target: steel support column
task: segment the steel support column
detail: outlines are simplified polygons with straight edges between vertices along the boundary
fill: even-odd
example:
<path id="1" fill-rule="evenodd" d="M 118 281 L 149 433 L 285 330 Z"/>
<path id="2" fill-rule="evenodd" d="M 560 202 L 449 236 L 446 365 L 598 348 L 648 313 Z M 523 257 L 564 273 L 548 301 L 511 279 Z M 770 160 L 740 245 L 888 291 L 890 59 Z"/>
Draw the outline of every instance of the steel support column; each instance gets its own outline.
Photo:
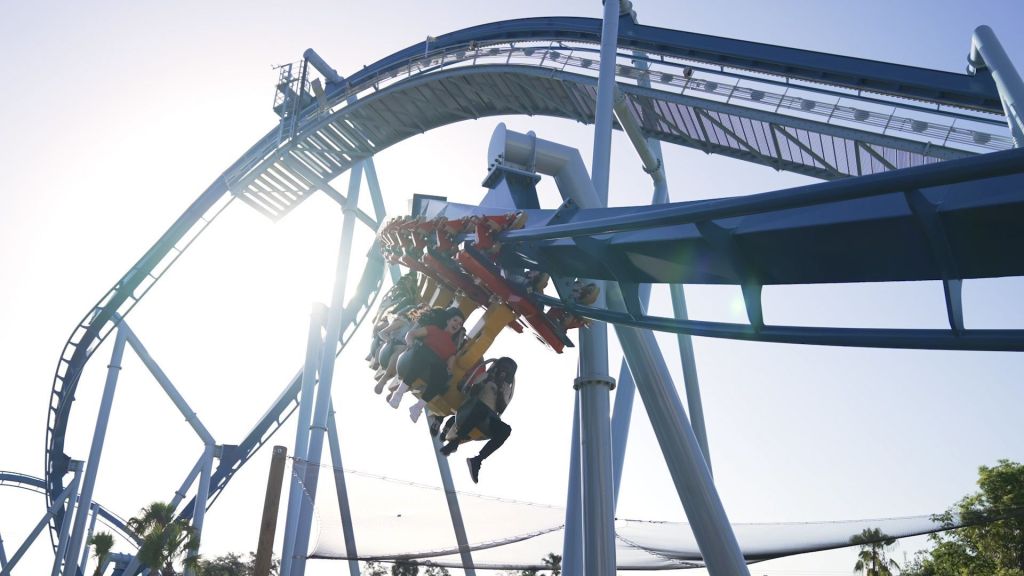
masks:
<path id="1" fill-rule="evenodd" d="M 581 468 L 583 477 L 582 490 L 585 575 L 614 575 L 616 567 L 613 492 L 614 494 L 611 448 L 610 408 L 609 393 L 614 386 L 614 381 L 606 375 L 591 374 L 577 379 L 575 385 L 579 391 L 581 432 L 580 437 Z"/>
<path id="2" fill-rule="evenodd" d="M 616 325 L 616 330 L 625 355 L 637 382 L 637 386 L 702 555 L 711 575 L 749 575 L 749 571 L 715 487 L 709 470 L 652 332 L 624 326 Z M 624 310 L 625 306 L 617 285 L 608 283 L 608 304 L 611 309 Z"/>
<path id="3" fill-rule="evenodd" d="M 651 175 L 654 187 L 652 205 L 668 203 L 669 197 L 661 144 L 657 139 L 644 137 L 642 125 L 645 118 L 638 124 L 625 102 L 625 96 L 617 92 L 615 110 L 623 130 L 631 140 L 641 159 L 645 172 Z M 692 425 L 710 470 L 710 458 L 699 387 L 691 338 L 686 334 L 678 334 L 677 339 Z M 632 376 L 624 366 L 617 391 L 613 423 L 613 434 L 616 466 L 621 466 L 621 458 L 624 458 L 625 438 L 621 439 L 621 447 L 619 436 L 628 436 L 628 417 L 620 421 L 619 414 L 620 395 L 623 406 L 632 404 L 633 385 Z M 680 320 L 689 319 L 682 285 L 671 285 L 670 291 L 675 319 Z M 638 70 L 646 71 L 649 66 L 642 53 L 634 52 L 634 64 Z M 647 88 L 651 86 L 648 75 L 642 73 L 637 82 L 639 86 Z M 616 467 L 616 499 L 618 494 L 618 484 L 622 471 Z M 647 301 L 641 293 L 641 305 L 646 306 Z M 629 373 L 630 380 L 623 378 Z M 620 457 L 619 449 L 623 451 Z"/>
<path id="4" fill-rule="evenodd" d="M 73 471 L 76 476 L 75 480 L 54 500 L 50 507 L 26 538 L 22 544 L 0 570 L 0 576 L 11 576 L 11 572 L 35 540 L 47 525 L 49 521 L 64 504 L 66 500 L 74 497 L 74 492 L 77 487 L 77 476 L 80 469 L 80 461 L 79 467 L 76 471 L 69 467 L 69 471 Z M 69 463 L 73 466 L 76 461 L 72 461 Z"/>
<path id="5" fill-rule="evenodd" d="M 351 576 L 359 576 L 360 572 L 353 526 L 340 446 L 340 439 L 337 428 L 333 401 L 328 414 L 328 441 L 333 468 L 336 492 L 339 506 L 339 510 L 348 561 L 349 569 Z"/>
<path id="6" fill-rule="evenodd" d="M 71 460 L 69 464 L 69 471 L 73 472 L 74 476 L 68 498 L 64 516 L 59 532 L 58 543 L 53 566 L 51 576 L 56 576 L 60 573 L 61 565 L 67 551 L 69 540 L 69 535 L 82 477 L 83 462 L 78 460 Z"/>
<path id="7" fill-rule="evenodd" d="M 94 490 L 111 410 L 127 338 L 127 330 L 118 329 L 115 339 L 93 436 L 86 469 L 82 483 L 82 488 L 69 544 L 63 560 L 66 567 L 76 567 L 82 545 Z M 58 566 L 61 560 L 57 558 Z"/>
<path id="8" fill-rule="evenodd" d="M 195 533 L 200 540 L 200 547 L 203 526 L 206 512 L 209 492 L 210 480 L 212 473 L 213 461 L 215 453 L 215 444 L 209 443 L 204 446 L 204 451 L 201 460 L 202 464 L 200 469 L 199 482 L 197 486 L 197 493 L 195 499 L 195 505 L 193 509 L 192 526 Z M 195 576 L 194 570 L 190 569 L 185 569 L 185 576 Z M 190 557 L 199 555 L 199 548 L 189 554 Z"/>
<path id="9" fill-rule="evenodd" d="M 85 576 L 89 557 L 89 544 L 94 534 L 98 513 L 98 506 L 94 501 L 90 508 L 90 520 L 78 566 L 78 574 Z"/>
<path id="10" fill-rule="evenodd" d="M 202 455 L 200 455 L 190 472 L 182 483 L 180 487 L 174 494 L 170 502 L 170 506 L 173 510 L 177 510 L 177 507 L 187 494 L 188 490 L 200 473 L 203 462 Z"/>
<path id="11" fill-rule="evenodd" d="M 364 160 L 364 170 L 370 194 L 371 200 L 378 223 L 383 223 L 386 218 L 386 211 L 381 190 L 375 168 L 373 157 L 369 157 Z M 388 267 L 393 284 L 397 282 L 401 276 L 400 268 L 395 264 L 389 264 Z"/>
<path id="12" fill-rule="evenodd" d="M 601 38 L 599 74 L 595 108 L 595 119 L 593 160 L 591 170 L 591 178 L 601 204 L 606 206 L 608 197 L 608 183 L 610 170 L 611 138 L 613 123 L 612 113 L 614 104 L 615 92 L 617 44 L 619 17 L 619 2 L 604 2 L 603 19 Z"/>
<path id="13" fill-rule="evenodd" d="M 677 336 L 677 343 L 679 348 L 682 371 L 691 425 L 710 473 L 712 468 L 699 384 L 691 336 L 680 332 Z M 686 305 L 684 287 L 680 285 L 670 285 L 670 291 L 674 316 L 677 320 L 688 320 L 688 311 Z"/>
<path id="14" fill-rule="evenodd" d="M 364 166 L 364 170 L 370 194 L 371 201 L 378 223 L 383 223 L 386 216 L 386 211 L 381 190 L 379 184 L 379 180 L 375 168 L 373 157 L 368 157 L 362 162 Z"/>
<path id="15" fill-rule="evenodd" d="M 976 28 L 973 35 L 969 61 L 975 69 L 988 68 L 996 85 L 1016 148 L 1024 146 L 1024 120 L 1021 109 L 1024 104 L 1024 83 L 1006 52 L 990 27 L 983 25 Z"/>
<path id="16" fill-rule="evenodd" d="M 580 412 L 579 397 L 578 392 L 575 396 L 571 439 L 570 460 L 563 546 L 562 563 L 562 575 L 567 576 L 583 576 L 583 557 L 581 493 L 580 438 Z"/>
<path id="17" fill-rule="evenodd" d="M 473 561 L 459 503 L 447 459 L 440 453 L 441 443 L 437 436 L 430 435 L 433 449 L 442 483 L 461 559 L 466 576 L 476 576 L 475 565 Z M 427 423 L 429 435 L 429 419 L 424 419 Z"/>
<path id="18" fill-rule="evenodd" d="M 6 555 L 6 552 L 3 545 L 3 541 L 2 534 L 0 534 L 0 572 L 4 569 L 8 563 L 8 559 Z"/>
<path id="19" fill-rule="evenodd" d="M 205 445 L 216 443 L 213 436 L 199 419 L 197 413 L 193 411 L 187 402 L 153 358 L 137 336 L 123 320 L 118 332 L 124 332 L 128 343 L 175 406 L 184 417 Z"/>
<path id="20" fill-rule="evenodd" d="M 327 424 L 337 347 L 340 337 L 349 264 L 361 179 L 361 164 L 356 163 L 350 171 L 349 192 L 345 203 L 341 238 L 337 257 L 335 283 L 327 321 L 327 325 L 320 365 L 320 376 L 309 439 L 305 488 L 309 495 L 308 506 L 302 506 L 294 548 L 296 558 L 290 576 L 302 576 L 304 572 L 306 550 L 308 546 L 313 507 L 315 503 L 321 457 Z"/>
<path id="21" fill-rule="evenodd" d="M 580 446 L 582 485 L 584 566 L 587 576 L 614 575 L 616 568 L 614 516 L 614 495 L 611 444 L 609 393 L 615 382 L 608 376 L 607 327 L 602 323 L 595 323 L 581 335 L 579 378 L 575 382 L 580 405 Z M 606 1 L 604 7 L 594 138 L 594 145 L 591 180 L 600 206 L 607 205 L 611 149 L 619 10 L 618 2 Z"/>
<path id="22" fill-rule="evenodd" d="M 327 307 L 320 303 L 314 303 L 309 322 L 305 359 L 298 402 L 299 406 L 297 420 L 296 438 L 293 449 L 293 461 L 285 528 L 281 556 L 281 575 L 286 576 L 292 575 L 292 566 L 295 556 L 295 540 L 301 509 L 304 505 L 304 486 L 302 479 L 305 475 L 305 464 L 308 452 L 309 428 L 311 423 L 317 368 L 320 362 L 320 354 L 323 347 L 323 341 L 321 331 L 326 320 Z"/>

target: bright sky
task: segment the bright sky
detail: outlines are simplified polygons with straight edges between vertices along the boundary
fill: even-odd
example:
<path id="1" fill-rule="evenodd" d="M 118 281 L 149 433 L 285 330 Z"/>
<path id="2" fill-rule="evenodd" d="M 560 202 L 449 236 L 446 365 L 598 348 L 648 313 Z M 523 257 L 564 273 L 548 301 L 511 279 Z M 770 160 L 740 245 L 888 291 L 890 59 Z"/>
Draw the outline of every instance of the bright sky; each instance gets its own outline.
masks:
<path id="1" fill-rule="evenodd" d="M 223 170 L 276 123 L 271 107 L 276 64 L 298 60 L 312 46 L 343 76 L 429 36 L 495 20 L 548 15 L 601 16 L 600 1 L 490 3 L 452 0 L 444 3 L 306 2 L 302 8 L 280 2 L 42 2 L 9 4 L 0 23 L 3 174 L 9 179 L 0 221 L 0 263 L 7 279 L 0 288 L 0 406 L 0 468 L 42 477 L 47 406 L 57 357 L 76 322 Z M 730 518 L 740 523 L 892 517 L 939 512 L 973 489 L 977 468 L 1003 458 L 1024 461 L 1019 412 L 1024 355 L 1014 354 L 868 350 L 733 342 L 696 338 L 695 348 L 717 486 Z M 328 199 L 317 196 L 278 225 L 239 204 L 220 218 L 129 317 L 129 323 L 220 443 L 238 443 L 301 365 L 310 302 L 328 300 L 341 214 Z M 1024 39 L 1012 25 L 1024 20 L 1024 5 L 1015 0 L 828 3 L 790 0 L 701 2 L 637 1 L 635 9 L 644 24 L 944 70 L 963 71 L 973 27 L 990 24 L 1013 59 L 1024 63 Z M 457 488 L 562 506 L 565 501 L 575 357 L 550 354 L 528 337 L 507 334 L 491 350 L 521 360 L 516 399 L 506 417 L 515 432 L 502 451 L 486 462 L 480 486 L 472 486 L 459 459 L 452 462 Z M 126 518 L 153 500 L 170 498 L 200 453 L 201 444 L 137 360 L 126 353 L 95 499 Z M 443 128 L 396 145 L 375 158 L 389 213 L 401 213 L 413 193 L 435 194 L 471 204 L 481 198 L 488 138 L 497 122 L 577 147 L 589 164 L 592 134 L 587 126 L 548 119 L 517 117 L 477 120 Z M 371 375 L 362 362 L 365 338 L 358 337 L 336 369 L 335 395 L 346 468 L 435 483 L 437 476 L 423 431 L 373 397 Z M 768 323 L 864 326 L 942 327 L 946 318 L 939 284 L 767 288 L 764 303 Z M 805 183 L 809 179 L 666 145 L 666 166 L 673 200 L 762 192 Z M 682 509 L 638 400 L 618 511 L 630 518 L 684 520 Z M 254 457 L 207 516 L 206 555 L 254 550 L 270 450 Z M 1021 279 L 967 281 L 964 293 L 968 327 L 1024 327 Z M 110 345 L 100 348 L 82 379 L 65 449 L 75 458 L 86 459 Z M 46 508 L 41 495 L 0 488 L 0 536 L 10 556 Z M 623 134 L 615 134 L 611 187 L 613 205 L 646 202 L 651 188 Z M 850 573 L 854 553 L 848 550 L 761 563 L 752 574 Z M 743 321 L 738 290 L 687 287 L 692 318 Z M 20 566 L 20 574 L 43 574 L 52 560 L 45 535 Z M 310 562 L 310 575 L 343 569 L 335 562 Z M 295 427 L 287 425 L 272 442 L 292 446 Z M 678 354 L 666 345 L 667 364 L 678 372 Z M 655 311 L 667 313 L 666 295 L 656 292 Z M 543 182 L 543 197 L 554 200 L 553 183 Z M 922 544 L 916 540 L 900 548 L 910 555 Z"/>

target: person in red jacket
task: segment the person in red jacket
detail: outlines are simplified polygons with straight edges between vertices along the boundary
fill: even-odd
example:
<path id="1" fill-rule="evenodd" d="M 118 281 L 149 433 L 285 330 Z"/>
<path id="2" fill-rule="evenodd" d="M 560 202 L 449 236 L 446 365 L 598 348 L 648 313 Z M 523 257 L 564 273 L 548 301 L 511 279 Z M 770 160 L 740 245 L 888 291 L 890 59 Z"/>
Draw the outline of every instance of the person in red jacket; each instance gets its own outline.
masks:
<path id="1" fill-rule="evenodd" d="M 410 409 L 410 416 L 416 421 L 424 405 L 447 390 L 449 378 L 453 371 L 455 359 L 458 348 L 455 339 L 460 332 L 464 322 L 464 315 L 457 307 L 445 309 L 434 309 L 420 317 L 419 326 L 409 331 L 404 338 L 409 348 L 399 359 L 397 372 L 401 380 L 408 386 L 418 379 L 424 380 L 425 386 L 420 395 L 421 402 Z"/>

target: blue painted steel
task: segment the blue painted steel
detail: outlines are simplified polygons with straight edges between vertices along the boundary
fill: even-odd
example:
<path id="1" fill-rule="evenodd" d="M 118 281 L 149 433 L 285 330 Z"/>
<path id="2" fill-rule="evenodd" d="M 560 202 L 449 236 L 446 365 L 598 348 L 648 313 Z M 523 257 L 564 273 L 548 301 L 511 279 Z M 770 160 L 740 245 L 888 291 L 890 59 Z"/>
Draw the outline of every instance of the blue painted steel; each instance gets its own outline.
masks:
<path id="1" fill-rule="evenodd" d="M 920 98 L 999 113 L 999 100 L 990 78 L 982 74 L 974 77 L 731 40 L 624 23 L 620 47 L 653 52 L 662 51 L 715 63 L 763 71 L 784 70 L 787 76 Z M 77 385 L 84 365 L 112 328 L 114 313 L 125 314 L 138 299 L 136 292 L 171 251 L 189 232 L 206 225 L 199 222 L 227 192 L 227 183 L 233 175 L 243 173 L 264 158 L 257 145 L 236 162 L 202 194 L 124 276 L 98 302 L 73 331 L 55 373 L 47 431 L 46 462 L 47 497 L 50 502 L 63 491 L 63 479 L 70 458 L 63 453 L 66 429 Z M 597 41 L 601 21 L 577 18 L 541 18 L 488 24 L 444 35 L 431 43 L 434 48 L 503 40 L 566 40 Z M 266 441 L 262 434 L 275 431 L 281 417 L 293 403 L 298 387 L 297 378 L 237 448 L 227 447 L 213 479 L 211 502 L 241 465 Z M 362 70 L 341 84 L 352 87 L 373 79 L 377 74 L 396 69 L 425 48 L 419 43 Z M 63 521 L 63 509 L 51 520 L 51 531 Z M 340 83 L 330 87 L 334 94 L 344 90 Z M 190 515 L 190 505 L 182 515 Z"/>
<path id="2" fill-rule="evenodd" d="M 653 334 L 649 331 L 616 325 L 615 329 L 631 370 L 635 373 L 639 392 L 676 488 L 679 497 L 709 573 L 713 575 L 749 576 L 749 571 L 694 434 Z M 608 289 L 608 306 L 621 311 L 623 303 L 613 284 Z"/>
<path id="3" fill-rule="evenodd" d="M 575 392 L 575 397 L 572 424 L 566 509 L 565 520 L 565 532 L 563 540 L 562 564 L 564 576 L 583 576 L 583 559 L 581 477 L 580 456 L 580 404 L 579 393 Z"/>
<path id="4" fill-rule="evenodd" d="M 0 486 L 9 486 L 43 492 L 47 489 L 47 484 L 44 479 L 20 473 L 7 471 L 0 471 Z M 97 512 L 99 516 L 107 526 L 116 531 L 118 535 L 125 540 L 134 543 L 137 547 L 141 542 L 138 536 L 128 529 L 124 520 L 101 505 L 97 505 Z"/>
<path id="5" fill-rule="evenodd" d="M 47 432 L 47 454 L 45 476 L 47 483 L 48 502 L 52 503 L 54 498 L 63 490 L 63 476 L 67 471 L 70 458 L 63 452 L 67 424 L 81 372 L 90 356 L 112 327 L 113 317 L 126 303 L 147 276 L 196 223 L 228 191 L 224 179 L 218 179 L 191 205 L 143 256 L 94 307 L 77 326 L 66 346 L 74 348 L 69 358 L 62 356 L 55 374 L 54 387 L 51 395 L 57 400 L 51 404 L 51 418 Z M 64 510 L 58 510 L 51 521 L 51 537 L 56 527 L 63 521 Z M 79 337 L 75 334 L 80 327 L 85 329 Z"/>
<path id="6" fill-rule="evenodd" d="M 453 530 L 455 534 L 460 558 L 465 576 L 476 576 L 476 569 L 464 523 L 458 498 L 447 457 L 441 454 L 441 440 L 435 435 L 429 434 L 431 441 L 432 447 L 442 484 Z M 429 420 L 424 419 L 426 425 L 429 433 Z"/>
<path id="7" fill-rule="evenodd" d="M 1024 83 L 1002 45 L 990 27 L 983 25 L 976 28 L 973 35 L 969 62 L 980 73 L 988 73 L 993 80 L 1001 99 L 1002 106 L 1015 142 L 1015 147 L 1024 147 L 1024 119 L 1020 108 L 1024 105 Z"/>
<path id="8" fill-rule="evenodd" d="M 870 197 L 917 188 L 937 187 L 990 178 L 1024 173 L 1024 151 L 1014 149 L 946 162 L 830 182 L 826 182 L 752 196 L 726 198 L 697 202 L 675 203 L 662 207 L 639 207 L 619 209 L 606 209 L 604 213 L 592 212 L 586 224 L 572 223 L 554 225 L 543 228 L 532 227 L 506 232 L 499 236 L 502 241 L 511 242 L 533 241 L 579 235 L 634 231 L 656 227 L 749 215 L 757 213 Z M 644 212 L 644 218 L 636 217 L 639 212 Z"/>
<path id="9" fill-rule="evenodd" d="M 621 481 L 636 389 L 635 381 L 626 361 L 622 360 L 613 405 L 611 428 L 614 499 L 617 508 L 617 503 L 621 485 Z M 645 308 L 649 300 L 650 286 L 645 284 L 641 289 L 641 301 Z"/>
<path id="10" fill-rule="evenodd" d="M 90 519 L 85 541 L 87 545 L 82 548 L 82 552 L 79 561 L 77 574 L 82 575 L 86 574 L 86 568 L 88 563 L 90 548 L 88 544 L 92 539 L 95 532 L 95 526 L 98 518 L 97 511 L 97 505 L 94 501 L 90 507 Z"/>
<path id="11" fill-rule="evenodd" d="M 543 226 L 554 211 L 530 213 L 527 228 L 503 234 L 505 265 L 519 266 L 542 259 L 566 275 L 640 282 L 699 283 L 757 285 L 844 282 L 944 280 L 950 265 L 936 263 L 928 235 L 923 232 L 905 198 L 904 191 L 917 190 L 938 210 L 959 278 L 973 278 L 1024 275 L 1024 260 L 1008 247 L 1024 244 L 1024 230 L 1018 224 L 1024 217 L 1024 150 L 1011 150 L 956 161 L 742 197 L 656 206 L 579 211 L 569 223 Z M 736 253 L 722 252 L 709 244 L 699 225 L 713 222 L 723 228 L 737 246 Z M 580 240 L 598 235 L 602 240 L 594 246 Z"/>
<path id="12" fill-rule="evenodd" d="M 323 346 L 321 332 L 326 320 L 327 306 L 319 302 L 313 304 L 307 335 L 304 365 L 301 374 L 301 381 L 295 439 L 292 452 L 293 456 L 292 473 L 290 477 L 285 526 L 280 565 L 281 573 L 287 576 L 293 573 L 291 568 L 294 557 L 294 543 L 304 491 L 301 479 L 304 475 L 304 464 L 307 458 L 309 433 L 312 416 L 317 367 L 320 363 Z"/>
<path id="13" fill-rule="evenodd" d="M 699 386 L 691 335 L 678 332 L 677 337 L 687 402 L 688 415 L 698 443 L 708 466 L 709 471 L 713 472 Z M 675 284 L 670 286 L 670 292 L 675 320 L 689 320 L 685 297 L 685 291 L 682 285 Z"/>
<path id="14" fill-rule="evenodd" d="M 944 279 L 943 269 L 934 263 L 932 248 L 902 195 L 902 190 L 917 190 L 941 209 L 942 218 L 959 273 L 968 278 L 1024 274 L 1024 260 L 1006 246 L 1024 244 L 1020 223 L 1024 214 L 1024 151 L 1014 150 L 935 165 L 745 197 L 653 207 L 579 210 L 569 224 L 543 225 L 556 211 L 531 213 L 525 229 L 504 234 L 506 264 L 513 266 L 550 266 L 561 274 L 578 272 L 586 277 L 602 274 L 608 261 L 618 262 L 617 269 L 605 276 L 623 278 L 622 257 L 612 257 L 610 250 L 701 240 L 692 229 L 687 241 L 684 223 L 744 216 L 740 232 L 772 222 L 780 235 L 799 235 L 817 226 L 813 242 L 805 235 L 800 244 L 821 244 L 825 233 L 837 233 L 844 248 L 831 254 L 851 253 L 850 245 L 861 245 L 859 252 L 876 252 L 861 263 L 837 263 L 826 258 L 811 259 L 795 244 L 770 258 L 768 247 L 760 246 L 755 258 L 746 258 L 749 270 L 730 269 L 734 282 L 757 274 L 765 284 L 801 282 Z M 743 325 L 651 317 L 569 305 L 571 310 L 594 319 L 657 330 L 703 336 L 774 342 L 851 346 L 977 350 L 1024 350 L 1024 330 L 965 330 L 867 329 L 765 326 L 759 330 Z M 531 258 L 523 244 L 552 236 L 561 238 L 613 232 L 619 235 L 603 244 L 609 253 L 591 256 L 574 241 L 561 241 L 564 259 L 545 249 L 543 259 Z M 723 281 L 696 268 L 697 277 L 651 277 L 648 269 L 641 281 Z M 479 212 L 481 208 L 448 204 L 442 209 L 449 218 Z M 873 242 L 866 246 L 855 240 L 867 235 Z M 714 253 L 709 254 L 707 266 L 717 266 Z M 888 230 L 871 220 L 887 221 Z M 781 210 L 782 216 L 761 213 Z M 801 263 L 802 269 L 792 267 L 793 260 Z M 548 304 L 565 305 L 553 298 Z"/>
<path id="15" fill-rule="evenodd" d="M 614 324 L 672 333 L 683 333 L 695 336 L 778 343 L 910 349 L 997 351 L 1024 351 L 1024 330 L 991 330 L 973 329 L 958 333 L 951 330 L 931 329 L 892 329 L 840 328 L 767 325 L 756 331 L 748 325 L 647 316 L 637 319 L 626 313 L 569 304 L 553 298 L 538 295 L 537 300 L 543 304 L 562 306 L 578 315 Z"/>
<path id="16" fill-rule="evenodd" d="M 331 401 L 331 394 L 336 356 L 327 352 L 335 350 L 345 324 L 345 293 L 348 282 L 348 266 L 351 258 L 355 216 L 360 188 L 361 174 L 353 171 L 345 206 L 340 243 L 338 249 L 334 285 L 326 324 L 324 345 L 319 368 L 319 381 L 316 391 L 312 422 L 310 427 L 307 460 L 304 482 L 308 497 L 302 501 L 296 536 L 292 575 L 302 576 L 304 572 L 306 553 L 309 541 L 313 510 L 316 501 L 322 453 Z"/>
<path id="17" fill-rule="evenodd" d="M 65 512 L 63 520 L 60 525 L 57 546 L 51 576 L 59 576 L 63 558 L 67 548 L 72 519 L 78 498 L 78 492 L 82 477 L 83 462 L 78 460 L 71 460 L 68 467 L 73 474 L 73 478 L 70 488 L 70 493 L 66 501 Z"/>
<path id="18" fill-rule="evenodd" d="M 1002 108 L 993 80 L 986 73 L 972 76 L 784 47 L 641 25 L 622 19 L 618 48 L 666 54 L 699 61 L 854 89 L 928 100 L 1001 114 Z M 407 65 L 409 60 L 424 54 L 427 49 L 437 51 L 472 43 L 479 45 L 501 41 L 569 41 L 600 42 L 601 20 L 571 17 L 546 17 L 521 19 L 484 24 L 442 35 L 430 41 L 429 48 L 424 41 L 408 47 L 370 65 L 351 75 L 345 83 L 328 85 L 328 97 L 342 93 L 347 85 L 356 85 Z"/>
<path id="19" fill-rule="evenodd" d="M 65 502 L 69 497 L 74 498 L 73 493 L 76 485 L 73 483 L 57 495 L 52 503 L 43 517 L 31 531 L 22 544 L 6 564 L 3 569 L 0 569 L 0 576 L 10 576 L 13 568 L 35 540 L 55 513 L 57 508 L 64 506 Z"/>
<path id="20" fill-rule="evenodd" d="M 340 439 L 337 428 L 334 406 L 332 401 L 328 414 L 328 441 L 333 469 L 336 490 L 343 533 L 348 561 L 350 576 L 359 576 L 360 572 L 358 561 L 358 556 L 345 478 L 343 461 L 340 446 Z"/>
<path id="21" fill-rule="evenodd" d="M 84 541 L 88 516 L 92 506 L 92 498 L 100 463 L 115 392 L 128 333 L 123 329 L 119 329 L 115 339 L 94 431 L 87 464 L 78 501 L 77 511 L 74 520 L 69 544 L 64 561 L 65 571 L 76 565 Z"/>
<path id="22" fill-rule="evenodd" d="M 266 444 L 297 407 L 296 403 L 301 385 L 301 371 L 299 371 L 267 411 L 239 444 L 224 451 L 211 478 L 210 497 L 210 506 L 214 502 L 234 475 L 262 446 Z M 339 343 L 338 355 L 355 331 L 350 327 L 359 325 L 366 314 L 372 307 L 379 293 L 383 278 L 384 262 L 376 253 L 372 253 L 356 291 L 346 308 L 344 315 L 344 324 L 342 329 L 343 341 Z M 189 502 L 179 516 L 186 518 L 191 518 L 195 500 Z"/>

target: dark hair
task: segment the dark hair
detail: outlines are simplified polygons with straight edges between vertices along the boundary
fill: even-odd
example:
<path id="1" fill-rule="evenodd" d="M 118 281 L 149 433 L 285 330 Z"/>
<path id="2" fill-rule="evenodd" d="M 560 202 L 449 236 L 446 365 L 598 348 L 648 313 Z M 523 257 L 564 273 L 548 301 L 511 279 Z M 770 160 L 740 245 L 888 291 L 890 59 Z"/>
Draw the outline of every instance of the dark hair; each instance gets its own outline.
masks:
<path id="1" fill-rule="evenodd" d="M 514 382 L 515 375 L 517 370 L 517 363 L 512 359 L 508 357 L 502 357 L 497 359 L 488 370 L 488 374 L 492 377 L 498 377 L 500 373 L 504 375 L 504 381 L 509 383 Z"/>
<path id="2" fill-rule="evenodd" d="M 449 320 L 453 317 L 459 317 L 465 319 L 464 315 L 459 308 L 455 307 L 447 308 L 434 307 L 422 313 L 416 320 L 420 326 L 434 326 L 440 328 L 445 328 Z"/>

